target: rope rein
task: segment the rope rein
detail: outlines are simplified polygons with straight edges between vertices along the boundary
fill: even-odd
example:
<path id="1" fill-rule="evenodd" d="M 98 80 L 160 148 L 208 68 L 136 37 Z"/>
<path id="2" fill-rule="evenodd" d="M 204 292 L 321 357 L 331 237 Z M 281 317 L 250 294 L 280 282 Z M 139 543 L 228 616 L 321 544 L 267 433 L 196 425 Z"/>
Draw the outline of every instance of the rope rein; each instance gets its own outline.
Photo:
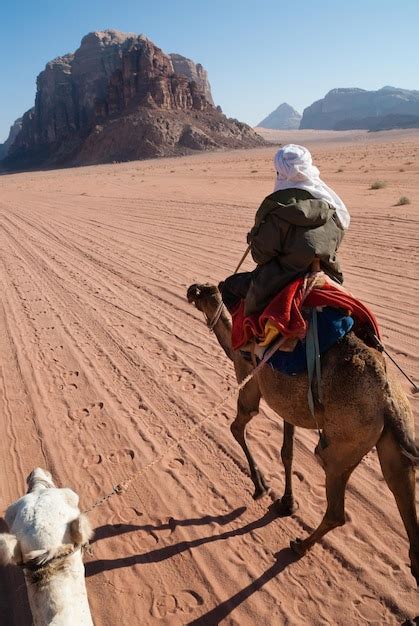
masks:
<path id="1" fill-rule="evenodd" d="M 269 352 L 252 372 L 247 376 L 236 386 L 232 387 L 220 402 L 214 407 L 213 411 L 202 418 L 188 431 L 180 438 L 167 447 L 161 454 L 152 461 L 140 468 L 123 481 L 114 486 L 111 491 L 97 500 L 88 508 L 82 512 L 86 514 L 101 506 L 111 499 L 114 495 L 121 495 L 126 492 L 134 480 L 139 476 L 147 472 L 153 467 L 165 459 L 170 452 L 179 447 L 186 441 L 192 439 L 194 434 L 199 430 L 206 421 L 215 416 L 230 398 L 234 396 L 250 382 L 256 373 L 266 362 L 274 352 L 272 347 Z M 224 307 L 222 301 L 217 310 L 220 309 L 215 325 L 220 317 Z M 278 346 L 275 349 L 278 349 L 280 343 L 279 341 L 274 344 Z M 207 323 L 211 330 L 210 324 L 207 318 Z M 215 319 L 215 314 L 211 321 Z"/>
<path id="2" fill-rule="evenodd" d="M 231 397 L 244 388 L 247 383 L 252 379 L 256 372 L 271 356 L 263 359 L 259 364 L 237 387 L 233 387 L 229 392 L 216 406 L 213 411 L 201 419 L 197 423 L 189 432 L 166 448 L 162 454 L 152 461 L 139 469 L 122 482 L 114 486 L 111 491 L 97 500 L 88 508 L 82 512 L 86 514 L 108 502 L 113 496 L 123 494 L 129 487 L 134 480 L 141 474 L 145 473 L 160 462 L 173 450 L 179 447 L 185 441 L 191 438 L 194 434 L 210 417 L 214 417 L 217 413 Z M 224 309 L 223 301 L 221 300 L 212 318 L 208 319 L 204 313 L 205 320 L 210 332 L 214 332 L 214 328 L 220 319 Z M 237 273 L 250 251 L 250 244 L 242 257 L 234 273 Z"/>
<path id="3" fill-rule="evenodd" d="M 170 452 L 179 447 L 186 441 L 192 438 L 195 433 L 201 428 L 206 421 L 216 416 L 217 412 L 224 406 L 229 399 L 241 391 L 253 378 L 287 339 L 286 337 L 280 336 L 278 340 L 268 349 L 265 352 L 262 359 L 254 368 L 237 386 L 233 386 L 225 396 L 215 407 L 212 412 L 202 418 L 188 431 L 179 439 L 170 445 L 157 457 L 151 462 L 140 468 L 123 481 L 112 487 L 111 491 L 100 498 L 96 501 L 88 508 L 82 512 L 87 513 L 103 505 L 116 495 L 121 495 L 126 492 L 134 480 L 139 476 L 146 473 L 153 467 L 165 459 Z M 204 312 L 205 320 L 210 332 L 214 332 L 214 328 L 219 321 L 224 310 L 225 306 L 222 299 L 217 307 L 213 316 L 209 319 Z M 314 282 L 307 281 L 304 286 L 306 295 L 310 291 L 313 286 Z M 247 255 L 247 250 L 237 269 L 239 268 L 244 259 Z"/>

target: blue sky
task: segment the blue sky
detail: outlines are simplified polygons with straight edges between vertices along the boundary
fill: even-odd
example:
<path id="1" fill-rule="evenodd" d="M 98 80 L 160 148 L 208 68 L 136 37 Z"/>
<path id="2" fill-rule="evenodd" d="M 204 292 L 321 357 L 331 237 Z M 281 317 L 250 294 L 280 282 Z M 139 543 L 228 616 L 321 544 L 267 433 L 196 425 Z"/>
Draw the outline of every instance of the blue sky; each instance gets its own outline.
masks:
<path id="1" fill-rule="evenodd" d="M 226 114 L 254 125 L 285 100 L 300 111 L 332 88 L 355 86 L 371 90 L 390 85 L 419 90 L 419 0 L 83 0 L 4 0 L 0 4 L 1 37 L 0 42 L 0 142 L 7 137 L 10 124 L 34 103 L 37 75 L 52 58 L 75 50 L 86 32 L 111 28 L 145 34 L 166 52 L 177 52 L 203 64 L 208 71 L 215 102 L 221 105 Z"/>

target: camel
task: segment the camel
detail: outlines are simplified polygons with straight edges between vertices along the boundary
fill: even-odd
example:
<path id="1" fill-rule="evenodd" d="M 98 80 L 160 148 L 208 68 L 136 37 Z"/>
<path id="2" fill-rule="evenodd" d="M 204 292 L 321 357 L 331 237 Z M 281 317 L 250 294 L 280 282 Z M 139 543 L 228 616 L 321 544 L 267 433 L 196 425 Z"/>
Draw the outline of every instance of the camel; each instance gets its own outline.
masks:
<path id="1" fill-rule="evenodd" d="M 261 397 L 284 421 L 284 439 L 281 453 L 285 474 L 285 495 L 275 503 L 279 515 L 291 515 L 296 507 L 292 489 L 293 434 L 295 426 L 311 429 L 321 428 L 322 434 L 314 452 L 325 472 L 327 508 L 320 525 L 305 539 L 296 539 L 289 545 L 300 557 L 332 529 L 345 524 L 344 498 L 346 486 L 351 474 L 366 454 L 376 446 L 384 478 L 393 494 L 408 536 L 410 547 L 409 553 L 412 573 L 419 585 L 419 536 L 415 500 L 415 466 L 419 457 L 414 441 L 414 422 L 409 402 L 398 381 L 387 371 L 385 359 L 381 353 L 366 344 L 351 331 L 322 356 L 321 405 L 316 405 L 314 418 L 307 405 L 308 378 L 306 373 L 290 376 L 274 370 L 267 364 L 262 365 L 247 384 L 239 391 L 236 416 L 231 425 L 231 432 L 246 456 L 255 490 L 253 497 L 257 499 L 269 493 L 269 487 L 255 461 L 246 441 L 246 426 L 258 412 Z M 242 381 L 253 371 L 253 365 L 246 360 L 240 351 L 233 351 L 231 341 L 231 321 L 222 303 L 218 287 L 207 284 L 192 284 L 187 291 L 187 300 L 202 312 L 228 358 L 233 362 L 238 383 Z"/>
<path id="2" fill-rule="evenodd" d="M 69 488 L 56 488 L 50 473 L 38 467 L 27 478 L 28 489 L 27 494 L 19 499 L 8 508 L 5 514 L 5 520 L 10 533 L 0 534 L 0 563 L 4 565 L 13 564 L 23 567 L 34 626 L 93 626 L 85 584 L 82 548 L 93 535 L 89 521 L 78 509 L 79 496 Z"/>

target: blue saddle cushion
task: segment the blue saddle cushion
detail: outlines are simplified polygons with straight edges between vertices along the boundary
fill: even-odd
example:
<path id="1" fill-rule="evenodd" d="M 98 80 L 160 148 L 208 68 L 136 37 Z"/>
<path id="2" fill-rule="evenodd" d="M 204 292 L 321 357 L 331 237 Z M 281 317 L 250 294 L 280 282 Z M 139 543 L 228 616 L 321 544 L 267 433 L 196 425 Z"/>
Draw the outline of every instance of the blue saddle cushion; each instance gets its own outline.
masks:
<path id="1" fill-rule="evenodd" d="M 323 354 L 352 329 L 354 322 L 353 318 L 344 314 L 341 310 L 330 307 L 325 307 L 322 311 L 318 312 L 317 318 L 319 345 L 320 354 Z M 268 362 L 273 368 L 289 375 L 293 375 L 307 371 L 306 354 L 306 342 L 304 338 L 298 342 L 293 352 L 286 352 L 279 350 L 275 352 Z"/>

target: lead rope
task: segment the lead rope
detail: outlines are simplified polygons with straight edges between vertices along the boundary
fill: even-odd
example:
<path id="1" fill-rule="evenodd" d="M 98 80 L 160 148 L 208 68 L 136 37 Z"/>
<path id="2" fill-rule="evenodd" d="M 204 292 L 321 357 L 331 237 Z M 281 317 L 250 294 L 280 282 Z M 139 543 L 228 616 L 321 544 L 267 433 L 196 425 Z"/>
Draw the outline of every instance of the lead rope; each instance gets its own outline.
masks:
<path id="1" fill-rule="evenodd" d="M 411 393 L 415 394 L 419 392 L 419 387 L 413 380 L 402 368 L 396 361 L 389 353 L 381 341 L 374 332 L 372 336 L 375 342 L 376 342 L 377 348 L 380 352 L 384 352 L 388 357 L 404 376 L 411 384 L 413 388 Z"/>
<path id="2" fill-rule="evenodd" d="M 210 417 L 214 417 L 229 399 L 234 396 L 244 388 L 261 368 L 280 347 L 285 340 L 282 336 L 270 349 L 266 351 L 262 359 L 255 369 L 252 370 L 238 385 L 233 387 L 219 403 L 214 408 L 212 412 L 208 414 L 200 420 L 186 434 L 166 448 L 162 454 L 157 457 L 151 462 L 140 468 L 126 479 L 114 486 L 111 491 L 97 500 L 88 508 L 82 512 L 88 513 L 109 501 L 115 495 L 120 495 L 127 491 L 131 484 L 138 476 L 147 472 L 154 466 L 158 464 L 173 450 L 181 446 L 182 443 L 191 439 L 194 435 Z"/>
<path id="3" fill-rule="evenodd" d="M 179 440 L 175 442 L 165 450 L 163 454 L 158 457 L 153 461 L 141 468 L 124 481 L 114 486 L 111 491 L 103 496 L 87 509 L 83 513 L 87 513 L 104 504 L 115 495 L 120 495 L 127 490 L 130 485 L 137 476 L 147 471 L 152 467 L 163 460 L 171 450 L 175 449 L 184 441 L 189 437 L 186 435 Z M 221 408 L 233 393 L 235 394 L 241 390 L 253 377 L 260 366 L 268 360 L 265 356 L 260 364 L 235 388 L 217 405 L 214 411 L 198 422 L 196 426 L 190 431 L 189 438 L 212 416 Z M 206 319 L 206 323 L 212 333 L 215 326 L 219 320 L 222 314 L 224 306 L 222 299 L 213 317 L 211 320 Z M 251 247 L 249 244 L 234 272 L 236 274 L 250 252 Z"/>
<path id="4" fill-rule="evenodd" d="M 251 245 L 249 244 L 240 261 L 233 274 L 235 275 L 238 271 L 249 253 L 251 248 Z"/>

